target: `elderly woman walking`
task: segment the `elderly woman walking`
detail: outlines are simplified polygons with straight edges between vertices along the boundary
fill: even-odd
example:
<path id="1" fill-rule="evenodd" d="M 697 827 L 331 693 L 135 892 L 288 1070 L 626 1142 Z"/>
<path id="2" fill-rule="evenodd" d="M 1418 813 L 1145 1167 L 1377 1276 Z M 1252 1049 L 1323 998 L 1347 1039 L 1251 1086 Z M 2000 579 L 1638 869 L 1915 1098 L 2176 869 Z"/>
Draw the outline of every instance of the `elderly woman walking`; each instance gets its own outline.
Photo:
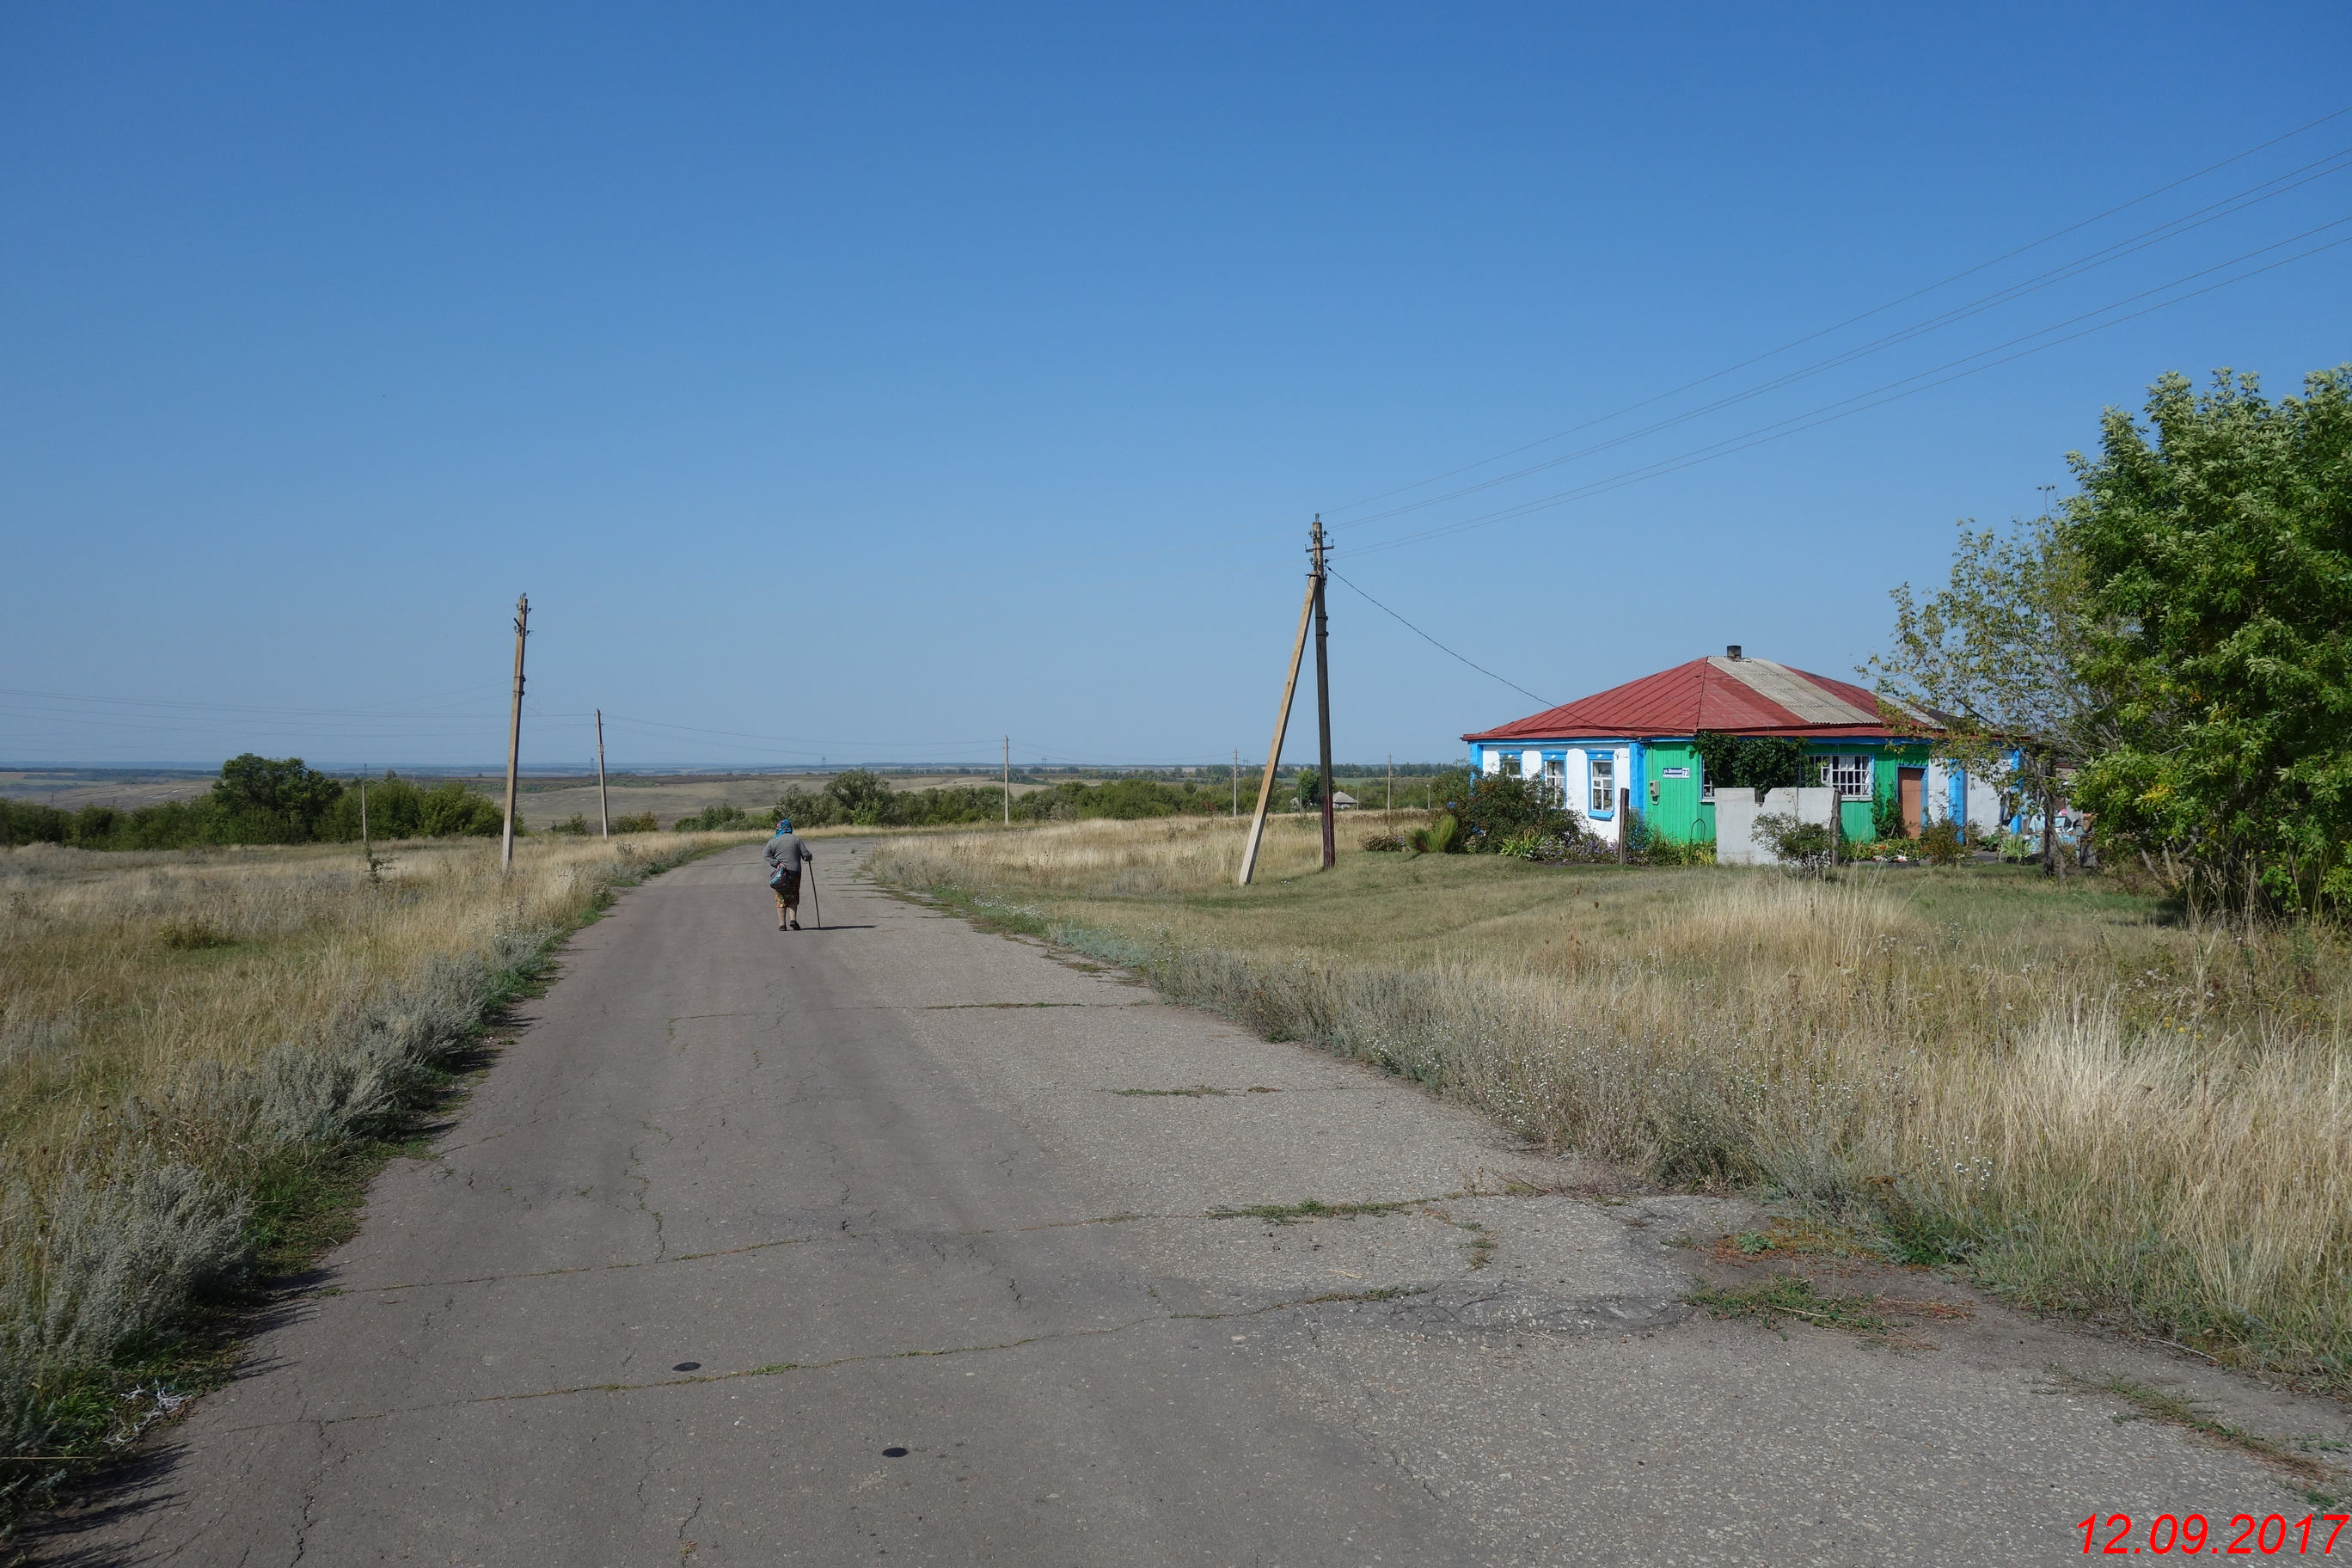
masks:
<path id="1" fill-rule="evenodd" d="M 790 818 L 781 819 L 764 852 L 770 869 L 769 885 L 775 895 L 780 930 L 801 930 L 797 916 L 803 864 L 813 865 L 814 854 L 793 832 Z"/>

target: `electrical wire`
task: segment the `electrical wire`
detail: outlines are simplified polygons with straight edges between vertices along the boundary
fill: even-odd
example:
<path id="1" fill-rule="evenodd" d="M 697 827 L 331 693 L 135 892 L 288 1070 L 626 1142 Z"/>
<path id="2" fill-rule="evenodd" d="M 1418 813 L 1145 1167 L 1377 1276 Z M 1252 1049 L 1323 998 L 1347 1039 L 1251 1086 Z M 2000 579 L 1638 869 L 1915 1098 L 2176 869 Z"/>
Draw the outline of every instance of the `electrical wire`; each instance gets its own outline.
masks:
<path id="1" fill-rule="evenodd" d="M 1558 705 L 1479 664 L 1444 644 L 1397 612 L 1337 572 L 1327 567 L 1328 574 L 1447 655 L 1476 671 L 1517 691 L 1549 709 Z"/>
<path id="2" fill-rule="evenodd" d="M 2352 105 L 2347 105 L 2095 215 L 2069 225 L 1894 300 L 1668 390 L 1542 437 L 1435 475 L 1327 510 L 1330 517 L 1475 470 L 1672 398 L 1874 317 L 2134 207 L 2352 112 Z"/>
<path id="3" fill-rule="evenodd" d="M 2343 237 L 2177 297 L 1982 363 L 1969 363 L 2111 310 L 2352 221 L 2347 216 L 2011 340 L 2007 342 L 1693 450 L 1528 502 L 1348 550 L 1352 559 L 1488 525 L 1675 472 L 1840 420 L 2061 345 L 2238 283 L 2347 243 L 2352 236 Z"/>
<path id="4" fill-rule="evenodd" d="M 1685 411 L 1591 445 L 1443 493 L 1398 505 L 1347 523 L 1343 528 L 1355 529 L 1489 489 L 1624 445 L 1822 374 L 2068 280 L 2351 167 L 2352 147 L 2346 147 L 2321 159 L 2165 224 L 1913 324 Z M 2278 184 L 2298 174 L 2305 176 L 2285 184 Z"/>

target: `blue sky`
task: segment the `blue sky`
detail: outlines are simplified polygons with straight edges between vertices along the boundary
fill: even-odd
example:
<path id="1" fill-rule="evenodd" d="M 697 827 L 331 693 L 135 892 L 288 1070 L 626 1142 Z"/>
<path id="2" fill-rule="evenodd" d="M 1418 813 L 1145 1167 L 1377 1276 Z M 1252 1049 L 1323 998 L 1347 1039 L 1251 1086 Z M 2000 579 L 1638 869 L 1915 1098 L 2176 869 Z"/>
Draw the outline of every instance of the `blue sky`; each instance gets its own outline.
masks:
<path id="1" fill-rule="evenodd" d="M 1739 641 L 1751 652 L 1841 676 L 1883 642 L 1890 585 L 1940 576 L 1956 520 L 2031 512 L 2111 404 L 2136 407 L 2158 372 L 2256 371 L 2274 394 L 2352 356 L 2352 243 L 2228 281 L 2352 232 L 2348 114 L 1801 347 L 1511 459 L 1371 504 L 1373 497 L 1593 421 L 1902 298 L 2352 105 L 2352 9 L 2262 7 L 46 7 L 0 11 L 0 612 L 7 625 L 0 761 L 216 761 L 248 747 L 331 763 L 478 763 L 501 756 L 513 598 L 534 604 L 526 762 L 581 763 L 601 704 L 615 764 L 995 759 L 1181 763 L 1262 756 L 1297 611 L 1307 519 L 1333 520 L 1337 570 L 1448 646 L 1549 700 L 1566 700 Z M 1457 736 L 1536 708 L 1334 585 L 1334 731 L 1343 759 L 1457 755 Z M 2184 302 L 1696 467 L 1675 461 L 1934 370 L 2079 317 L 2071 333 L 2221 281 Z M 2084 260 L 2098 266 L 1672 427 L 1398 516 L 1374 514 L 1625 435 Z M 1395 540 L 1583 487 L 1584 497 L 1411 543 Z M 2102 259 L 2101 251 L 2232 198 L 2252 204 Z"/>

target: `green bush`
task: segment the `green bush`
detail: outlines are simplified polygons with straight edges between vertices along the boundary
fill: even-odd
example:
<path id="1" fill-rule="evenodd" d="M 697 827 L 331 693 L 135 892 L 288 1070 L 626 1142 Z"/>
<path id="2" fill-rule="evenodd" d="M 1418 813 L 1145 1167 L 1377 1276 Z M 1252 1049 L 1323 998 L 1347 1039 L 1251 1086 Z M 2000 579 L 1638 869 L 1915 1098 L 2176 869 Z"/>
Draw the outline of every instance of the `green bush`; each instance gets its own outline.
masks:
<path id="1" fill-rule="evenodd" d="M 1407 846 L 1415 852 L 1431 854 L 1460 852 L 1456 819 L 1450 814 L 1441 816 L 1430 826 L 1411 830 L 1406 836 Z"/>
<path id="2" fill-rule="evenodd" d="M 1769 813 L 1757 816 L 1751 837 L 1756 844 L 1770 848 L 1786 868 L 1798 874 L 1820 875 L 1827 869 L 1834 842 L 1825 823 L 1801 822 L 1791 815 Z"/>
<path id="3" fill-rule="evenodd" d="M 653 811 L 612 817 L 612 829 L 615 834 L 656 832 L 659 829 L 658 818 Z"/>
<path id="4" fill-rule="evenodd" d="M 1932 864 L 1944 867 L 1955 865 L 1961 859 L 1965 847 L 1958 826 L 1948 817 L 1928 822 L 1916 841 L 1918 852 Z"/>

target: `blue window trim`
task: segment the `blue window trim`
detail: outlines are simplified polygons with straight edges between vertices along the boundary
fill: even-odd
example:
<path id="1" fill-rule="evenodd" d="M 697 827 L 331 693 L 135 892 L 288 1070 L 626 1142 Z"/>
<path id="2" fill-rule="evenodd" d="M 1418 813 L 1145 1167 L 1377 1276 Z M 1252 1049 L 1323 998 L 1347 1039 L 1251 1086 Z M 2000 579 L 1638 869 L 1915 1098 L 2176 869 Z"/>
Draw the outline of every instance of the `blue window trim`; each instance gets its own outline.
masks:
<path id="1" fill-rule="evenodd" d="M 1612 763 L 1613 785 L 1610 807 L 1606 810 L 1586 810 L 1583 815 L 1592 820 L 1613 820 L 1616 814 L 1614 788 L 1629 787 L 1621 781 L 1613 781 L 1616 746 L 1596 748 L 1591 747 L 1580 748 L 1588 758 L 1588 773 L 1585 804 L 1589 809 L 1591 792 L 1591 763 L 1594 760 L 1607 759 Z"/>

